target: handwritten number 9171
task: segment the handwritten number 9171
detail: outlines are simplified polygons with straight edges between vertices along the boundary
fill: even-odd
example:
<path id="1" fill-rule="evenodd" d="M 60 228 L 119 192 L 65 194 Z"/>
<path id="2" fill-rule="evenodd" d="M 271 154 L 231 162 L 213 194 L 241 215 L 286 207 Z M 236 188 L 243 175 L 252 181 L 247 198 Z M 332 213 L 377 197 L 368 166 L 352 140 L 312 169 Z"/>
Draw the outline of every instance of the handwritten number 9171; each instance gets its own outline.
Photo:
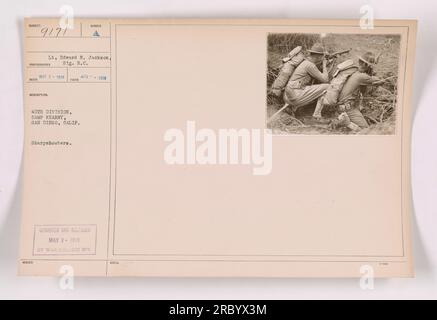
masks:
<path id="1" fill-rule="evenodd" d="M 67 28 L 64 29 L 60 27 L 55 28 L 43 27 L 41 30 L 42 37 L 54 37 L 65 36 L 66 32 L 67 32 Z"/>

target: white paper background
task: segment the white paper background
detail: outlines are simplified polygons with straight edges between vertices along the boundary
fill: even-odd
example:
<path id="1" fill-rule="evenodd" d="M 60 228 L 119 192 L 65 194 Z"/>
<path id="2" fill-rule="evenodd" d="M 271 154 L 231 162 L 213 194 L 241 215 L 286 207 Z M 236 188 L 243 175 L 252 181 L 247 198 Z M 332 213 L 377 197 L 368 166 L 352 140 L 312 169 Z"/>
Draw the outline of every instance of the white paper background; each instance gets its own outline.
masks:
<path id="1" fill-rule="evenodd" d="M 0 298 L 7 299 L 29 298 L 82 299 L 98 298 L 157 299 L 275 299 L 344 298 L 348 299 L 397 298 L 437 298 L 437 204 L 437 106 L 437 79 L 435 58 L 437 49 L 437 8 L 432 0 L 380 0 L 376 1 L 342 0 L 309 0 L 301 1 L 279 0 L 225 0 L 221 1 L 191 0 L 186 1 L 158 0 L 141 1 L 137 0 L 115 1 L 104 0 L 48 1 L 15 0 L 0 2 L 0 200 Z M 59 9 L 64 5 L 71 5 L 77 17 L 128 17 L 269 18 L 346 18 L 359 19 L 361 5 L 373 5 L 376 19 L 419 19 L 419 27 L 414 87 L 413 170 L 413 191 L 415 211 L 413 224 L 416 279 L 406 279 L 376 280 L 374 291 L 364 291 L 360 289 L 358 280 L 348 279 L 135 279 L 110 279 L 96 278 L 75 280 L 75 289 L 71 291 L 60 290 L 57 278 L 20 278 L 16 276 L 16 262 L 18 254 L 20 214 L 20 175 L 23 135 L 22 72 L 22 18 L 26 16 L 43 17 L 59 16 Z"/>

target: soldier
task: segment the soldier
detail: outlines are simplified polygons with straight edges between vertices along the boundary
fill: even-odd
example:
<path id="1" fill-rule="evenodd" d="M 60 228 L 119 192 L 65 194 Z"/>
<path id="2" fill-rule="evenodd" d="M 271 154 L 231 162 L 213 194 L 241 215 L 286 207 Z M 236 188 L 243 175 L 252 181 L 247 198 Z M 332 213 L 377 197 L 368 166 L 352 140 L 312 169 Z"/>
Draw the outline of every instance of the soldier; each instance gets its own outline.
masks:
<path id="1" fill-rule="evenodd" d="M 339 111 L 344 113 L 339 119 L 340 121 L 336 126 L 343 125 L 348 127 L 354 131 L 358 131 L 369 126 L 360 110 L 360 103 L 359 99 L 360 93 L 364 92 L 367 85 L 374 85 L 383 82 L 380 78 L 373 76 L 373 69 L 377 62 L 377 60 L 371 52 L 368 52 L 359 57 L 358 66 L 358 71 L 353 74 L 347 79 L 339 96 Z"/>
<path id="2" fill-rule="evenodd" d="M 320 120 L 322 117 L 321 113 L 323 105 L 320 99 L 326 91 L 329 85 L 329 72 L 327 68 L 327 62 L 325 58 L 325 52 L 321 44 L 314 44 L 310 50 L 307 50 L 310 54 L 296 69 L 292 75 L 286 87 L 284 97 L 285 102 L 289 104 L 293 107 L 293 111 L 300 107 L 307 105 L 317 100 L 317 105 L 313 115 L 315 119 Z M 323 68 L 322 73 L 316 66 L 322 63 Z M 321 84 L 312 85 L 313 80 L 315 80 Z"/>

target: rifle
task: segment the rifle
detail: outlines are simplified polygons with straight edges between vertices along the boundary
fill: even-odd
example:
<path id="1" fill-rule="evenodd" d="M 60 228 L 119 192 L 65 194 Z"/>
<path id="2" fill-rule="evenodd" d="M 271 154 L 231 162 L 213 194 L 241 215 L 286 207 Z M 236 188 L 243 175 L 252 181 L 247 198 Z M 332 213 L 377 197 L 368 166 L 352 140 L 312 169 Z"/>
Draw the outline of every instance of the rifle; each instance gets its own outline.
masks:
<path id="1" fill-rule="evenodd" d="M 373 83 L 373 85 L 378 85 L 386 82 L 392 79 L 398 77 L 396 76 L 390 76 L 390 77 L 383 79 L 380 80 Z"/>
<path id="2" fill-rule="evenodd" d="M 350 52 L 352 50 L 350 49 L 346 49 L 348 50 L 343 50 L 335 52 L 330 54 L 331 53 L 325 53 L 325 58 L 329 60 L 335 59 L 335 58 L 339 57 L 339 56 Z"/>

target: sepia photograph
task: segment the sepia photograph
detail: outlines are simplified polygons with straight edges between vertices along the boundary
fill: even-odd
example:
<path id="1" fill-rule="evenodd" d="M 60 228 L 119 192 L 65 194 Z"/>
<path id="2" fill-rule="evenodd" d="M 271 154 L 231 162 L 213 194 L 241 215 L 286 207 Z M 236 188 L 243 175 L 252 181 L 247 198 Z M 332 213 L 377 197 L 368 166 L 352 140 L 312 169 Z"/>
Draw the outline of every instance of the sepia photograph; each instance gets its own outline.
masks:
<path id="1" fill-rule="evenodd" d="M 275 134 L 283 135 L 292 134 L 315 134 L 338 135 L 356 134 L 367 135 L 395 135 L 397 106 L 400 41 L 400 35 L 392 34 L 334 34 L 270 33 L 267 40 L 267 91 L 266 126 Z"/>

